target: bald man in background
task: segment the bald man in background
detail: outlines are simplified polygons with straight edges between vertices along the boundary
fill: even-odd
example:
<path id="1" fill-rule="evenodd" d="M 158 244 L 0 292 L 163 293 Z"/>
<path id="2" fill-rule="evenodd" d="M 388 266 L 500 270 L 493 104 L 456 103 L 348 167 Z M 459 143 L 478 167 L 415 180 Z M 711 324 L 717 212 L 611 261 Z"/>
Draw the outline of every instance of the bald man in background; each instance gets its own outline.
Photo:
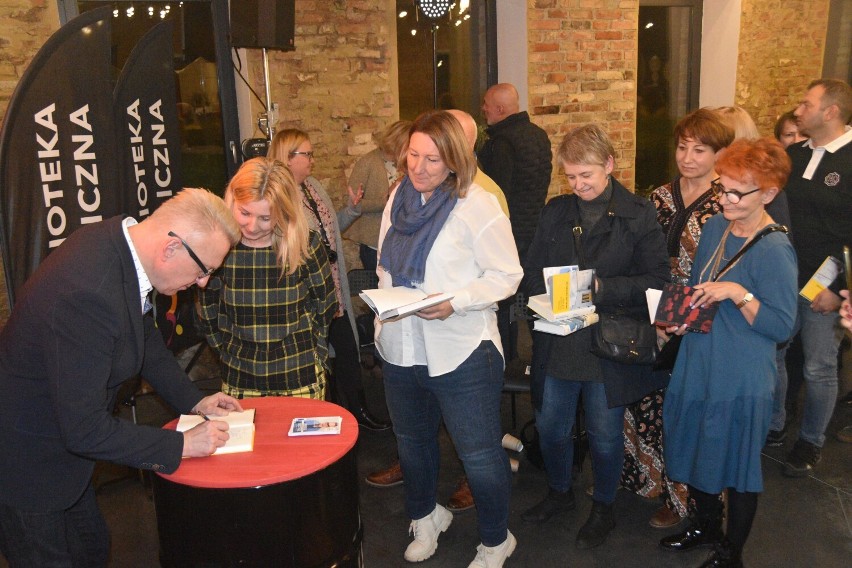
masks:
<path id="1" fill-rule="evenodd" d="M 504 193 L 497 183 L 489 176 L 477 165 L 476 174 L 472 182 L 478 185 L 496 197 L 504 213 L 508 216 L 510 215 L 508 205 Z M 466 112 L 456 109 L 452 109 L 447 111 L 457 119 L 461 125 L 471 153 L 475 153 L 475 145 L 478 132 L 476 123 L 472 116 Z"/>
<path id="2" fill-rule="evenodd" d="M 552 171 L 552 155 L 551 144 L 545 131 L 530 121 L 528 113 L 519 111 L 519 96 L 516 88 L 508 83 L 500 83 L 489 88 L 485 95 L 482 110 L 488 126 L 486 130 L 488 137 L 477 156 L 483 171 L 493 179 L 505 194 L 510 214 L 510 222 L 520 260 L 524 263 L 527 250 L 534 236 L 540 213 L 545 204 Z M 506 363 L 517 358 L 517 323 L 510 320 L 510 308 L 516 302 L 514 295 L 498 303 L 498 322 Z"/>
<path id="3" fill-rule="evenodd" d="M 545 131 L 530 121 L 528 113 L 519 111 L 519 97 L 516 88 L 507 82 L 490 87 L 485 95 L 482 110 L 488 126 L 487 131 L 488 137 L 478 155 L 482 170 L 493 179 L 505 194 L 509 208 L 511 225 L 520 258 L 522 262 L 536 229 L 539 214 L 545 203 L 552 172 L 552 157 L 551 144 Z"/>

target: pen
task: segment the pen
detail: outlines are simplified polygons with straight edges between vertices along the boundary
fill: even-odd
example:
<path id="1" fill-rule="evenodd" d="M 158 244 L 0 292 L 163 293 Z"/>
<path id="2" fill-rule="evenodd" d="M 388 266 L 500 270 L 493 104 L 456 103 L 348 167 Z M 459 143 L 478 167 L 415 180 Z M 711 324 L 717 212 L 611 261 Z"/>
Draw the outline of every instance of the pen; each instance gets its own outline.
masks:
<path id="1" fill-rule="evenodd" d="M 202 417 L 205 421 L 209 421 L 210 420 L 204 413 L 199 410 L 195 412 L 197 413 L 196 414 Z"/>

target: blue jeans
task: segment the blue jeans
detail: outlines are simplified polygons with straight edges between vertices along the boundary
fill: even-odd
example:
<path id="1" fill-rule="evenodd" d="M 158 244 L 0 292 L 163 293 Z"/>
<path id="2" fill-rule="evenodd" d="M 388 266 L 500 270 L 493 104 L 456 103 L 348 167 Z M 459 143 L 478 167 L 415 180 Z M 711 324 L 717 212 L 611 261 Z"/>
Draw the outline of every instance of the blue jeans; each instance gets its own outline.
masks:
<path id="1" fill-rule="evenodd" d="M 426 366 L 401 367 L 384 362 L 383 375 L 387 403 L 397 441 L 404 482 L 406 512 L 411 519 L 418 520 L 430 514 L 435 509 L 440 459 L 439 428 L 442 417 L 463 465 L 476 505 L 481 542 L 486 546 L 500 545 L 507 537 L 511 475 L 507 453 L 501 446 L 502 433 L 500 407 L 503 378 L 503 359 L 492 341 L 483 341 L 457 369 L 443 375 L 430 377 Z"/>
<path id="2" fill-rule="evenodd" d="M 579 400 L 582 393 L 585 414 L 585 424 L 590 446 L 594 483 L 593 500 L 607 504 L 614 502 L 622 471 L 624 446 L 623 431 L 624 406 L 608 408 L 604 384 L 598 382 L 572 381 L 546 376 L 544 383 L 542 409 L 536 412 L 536 423 L 549 486 L 556 491 L 565 492 L 571 489 L 574 446 L 572 432 L 575 422 Z"/>
<path id="3" fill-rule="evenodd" d="M 837 359 L 839 347 L 843 336 L 843 331 L 839 324 L 839 316 L 837 312 L 825 315 L 812 311 L 808 300 L 800 297 L 798 304 L 798 316 L 794 332 L 800 330 L 804 356 L 804 376 L 806 397 L 800 429 L 799 438 L 821 448 L 825 440 L 825 432 L 834 410 L 838 391 L 838 378 Z"/>
<path id="4" fill-rule="evenodd" d="M 66 511 L 31 512 L 0 504 L 0 550 L 11 566 L 35 566 L 47 568 L 78 568 L 82 567 L 99 568 L 107 566 L 109 554 L 109 535 L 107 526 L 97 504 L 93 487 L 91 483 L 79 500 Z"/>
<path id="5" fill-rule="evenodd" d="M 777 371 L 773 401 L 773 412 L 770 424 L 770 430 L 779 432 L 783 431 L 786 423 L 786 397 L 788 386 L 788 376 L 786 366 L 786 355 L 789 348 L 789 342 L 784 347 L 776 350 L 776 365 Z"/>

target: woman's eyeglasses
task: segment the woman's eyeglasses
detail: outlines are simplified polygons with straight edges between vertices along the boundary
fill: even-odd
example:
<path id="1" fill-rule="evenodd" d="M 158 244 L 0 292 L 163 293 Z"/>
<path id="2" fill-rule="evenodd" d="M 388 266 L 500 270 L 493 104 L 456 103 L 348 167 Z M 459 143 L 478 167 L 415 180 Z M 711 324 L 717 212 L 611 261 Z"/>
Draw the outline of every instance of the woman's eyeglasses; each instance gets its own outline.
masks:
<path id="1" fill-rule="evenodd" d="M 308 159 L 312 159 L 314 156 L 314 152 L 312 151 L 292 151 L 288 153 L 291 155 L 303 155 L 307 157 Z"/>
<path id="2" fill-rule="evenodd" d="M 740 202 L 742 198 L 755 192 L 760 191 L 761 188 L 757 188 L 753 190 L 745 192 L 741 192 L 736 190 L 728 190 L 720 184 L 716 184 L 714 187 L 714 192 L 717 197 L 721 197 L 723 193 L 731 204 L 736 204 Z"/>
<path id="3" fill-rule="evenodd" d="M 179 239 L 190 257 L 198 266 L 203 274 L 198 276 L 198 279 L 202 279 L 211 275 L 215 270 L 215 268 L 207 268 L 185 240 L 172 231 L 169 231 L 167 235 Z"/>

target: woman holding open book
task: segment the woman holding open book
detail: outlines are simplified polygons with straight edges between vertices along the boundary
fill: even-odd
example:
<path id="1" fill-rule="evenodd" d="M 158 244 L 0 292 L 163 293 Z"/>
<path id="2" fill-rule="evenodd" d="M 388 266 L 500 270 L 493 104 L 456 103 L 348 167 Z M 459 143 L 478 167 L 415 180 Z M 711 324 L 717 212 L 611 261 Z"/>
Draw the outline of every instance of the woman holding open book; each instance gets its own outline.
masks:
<path id="1" fill-rule="evenodd" d="M 685 550 L 704 545 L 714 545 L 715 553 L 702 567 L 742 567 L 742 553 L 756 510 L 758 493 L 763 490 L 760 455 L 769 429 L 776 372 L 776 343 L 788 339 L 796 316 L 796 257 L 783 228 L 775 223 L 765 209 L 784 186 L 791 169 L 790 159 L 776 140 L 767 138 L 758 140 L 738 139 L 722 154 L 715 166 L 720 178 L 714 190 L 724 211 L 704 224 L 689 283 L 697 289 L 691 300 L 695 304 L 719 303 L 710 333 L 686 333 L 685 326 L 668 328 L 667 332 L 684 336 L 664 402 L 663 418 L 665 461 L 670 478 L 687 484 L 696 508 L 686 531 L 660 540 L 661 547 L 673 550 Z M 722 533 L 722 504 L 718 495 L 727 488 L 728 499 L 727 534 Z"/>
<path id="2" fill-rule="evenodd" d="M 664 238 L 652 203 L 633 194 L 612 177 L 615 151 L 607 135 L 597 125 L 587 125 L 569 131 L 556 153 L 574 193 L 553 198 L 544 208 L 524 266 L 524 288 L 530 296 L 545 292 L 543 268 L 576 265 L 581 269 L 595 269 L 594 303 L 603 320 L 605 315 L 617 314 L 648 323 L 645 292 L 649 288 L 659 288 L 670 278 Z M 581 550 L 602 544 L 614 525 L 613 504 L 620 479 L 624 457 L 623 419 L 625 406 L 660 386 L 649 365 L 624 364 L 592 354 L 592 336 L 598 323 L 563 337 L 534 332 L 533 344 L 533 377 L 536 418 L 549 489 L 544 499 L 522 515 L 527 522 L 542 523 L 557 514 L 576 508 L 572 488 L 573 443 L 572 432 L 579 400 L 582 394 L 594 476 L 593 506 L 588 520 L 578 533 L 576 543 Z"/>
<path id="3" fill-rule="evenodd" d="M 269 158 L 255 158 L 244 163 L 226 187 L 225 198 L 240 226 L 242 233 L 241 241 L 230 251 L 221 269 L 213 274 L 207 286 L 199 289 L 200 328 L 209 343 L 220 357 L 224 368 L 223 391 L 237 398 L 257 396 L 294 396 L 323 399 L 326 385 L 325 372 L 327 361 L 326 333 L 337 306 L 327 255 L 318 233 L 309 230 L 301 205 L 300 193 L 291 173 L 283 163 Z"/>
<path id="4" fill-rule="evenodd" d="M 410 532 L 414 538 L 403 555 L 410 563 L 424 560 L 436 553 L 438 536 L 449 527 L 453 515 L 436 501 L 439 460 L 439 429 L 442 418 L 461 459 L 477 506 L 481 544 L 471 566 L 502 566 L 517 544 L 508 528 L 509 500 L 511 484 L 509 460 L 501 444 L 500 406 L 504 364 L 496 319 L 496 302 L 514 293 L 522 275 L 509 221 L 493 196 L 472 181 L 477 167 L 459 122 L 448 112 L 428 111 L 414 120 L 400 164 L 406 175 L 385 206 L 379 237 L 379 288 L 399 286 L 418 289 L 429 295 L 448 293 L 452 298 L 403 318 L 376 323 L 376 347 L 382 359 L 385 390 L 403 472 L 406 510 L 411 520 Z"/>

